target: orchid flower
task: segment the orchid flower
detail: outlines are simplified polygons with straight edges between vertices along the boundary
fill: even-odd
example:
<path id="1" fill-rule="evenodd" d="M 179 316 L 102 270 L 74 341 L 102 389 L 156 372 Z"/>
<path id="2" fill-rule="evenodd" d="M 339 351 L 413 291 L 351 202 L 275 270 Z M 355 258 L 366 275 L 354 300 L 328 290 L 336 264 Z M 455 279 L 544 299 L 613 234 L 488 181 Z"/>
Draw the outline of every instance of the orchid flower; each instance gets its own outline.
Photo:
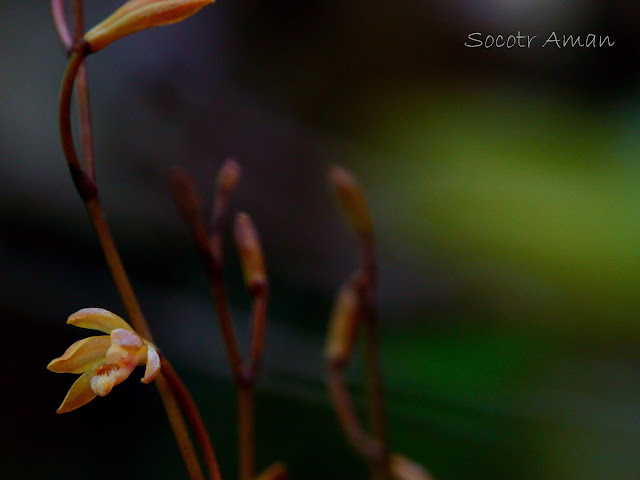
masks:
<path id="1" fill-rule="evenodd" d="M 72 373 L 81 375 L 72 386 L 56 413 L 65 413 L 76 409 L 88 403 L 97 396 L 106 396 L 114 386 L 126 380 L 137 365 L 146 365 L 143 383 L 150 383 L 160 372 L 160 358 L 155 346 L 139 336 L 127 322 L 113 313 L 100 308 L 85 308 L 68 317 L 67 323 L 78 327 L 101 331 L 109 335 L 92 336 L 78 341 L 71 345 L 62 356 L 51 361 L 46 368 L 57 373 Z"/>

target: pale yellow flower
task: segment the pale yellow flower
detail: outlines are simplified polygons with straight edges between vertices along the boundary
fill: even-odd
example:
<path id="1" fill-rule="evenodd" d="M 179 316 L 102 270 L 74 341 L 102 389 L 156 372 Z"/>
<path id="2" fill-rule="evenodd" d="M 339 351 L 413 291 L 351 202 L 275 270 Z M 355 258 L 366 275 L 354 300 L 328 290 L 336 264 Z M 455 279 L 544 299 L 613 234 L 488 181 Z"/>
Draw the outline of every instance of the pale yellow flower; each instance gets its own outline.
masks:
<path id="1" fill-rule="evenodd" d="M 127 322 L 118 316 L 106 310 L 97 308 L 85 308 L 71 315 L 66 322 L 79 327 L 101 331 L 109 335 L 93 336 L 80 340 L 71 345 L 62 356 L 51 361 L 47 367 L 51 371 L 59 373 L 72 373 L 81 375 L 72 386 L 56 413 L 65 413 L 76 409 L 88 403 L 97 396 L 106 396 L 114 386 L 124 381 L 138 365 L 146 365 L 145 373 L 142 382 L 149 383 L 156 377 L 160 370 L 160 357 L 154 345 L 140 337 Z"/>

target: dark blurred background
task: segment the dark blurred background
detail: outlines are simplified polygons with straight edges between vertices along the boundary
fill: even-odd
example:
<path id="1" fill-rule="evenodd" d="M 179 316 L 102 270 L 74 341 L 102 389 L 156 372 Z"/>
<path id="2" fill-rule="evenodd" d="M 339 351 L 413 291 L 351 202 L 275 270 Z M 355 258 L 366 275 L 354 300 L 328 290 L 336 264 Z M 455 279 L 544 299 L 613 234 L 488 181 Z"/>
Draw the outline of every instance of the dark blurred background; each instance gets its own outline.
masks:
<path id="1" fill-rule="evenodd" d="M 189 168 L 208 202 L 215 171 L 228 155 L 242 163 L 244 176 L 231 207 L 250 212 L 262 233 L 272 288 L 265 367 L 259 386 L 257 413 L 259 468 L 281 458 L 289 464 L 292 479 L 365 479 L 368 469 L 347 444 L 327 403 L 322 370 L 322 342 L 334 293 L 356 264 L 355 244 L 332 203 L 326 183 L 327 166 L 333 162 L 350 167 L 367 190 L 379 238 L 384 368 L 392 449 L 414 458 L 441 480 L 636 479 L 640 470 L 640 365 L 638 360 L 640 293 L 640 108 L 638 7 L 634 2 L 585 0 L 457 1 L 434 0 L 318 2 L 222 0 L 181 24 L 141 33 L 117 42 L 88 61 L 99 179 L 104 205 L 122 255 L 159 345 L 177 366 L 202 409 L 227 478 L 235 477 L 234 397 L 204 275 L 188 235 L 172 203 L 166 174 L 174 163 Z M 50 19 L 48 1 L 0 3 L 0 312 L 3 326 L 2 477 L 26 479 L 184 478 L 181 462 L 155 390 L 132 380 L 74 413 L 58 416 L 54 413 L 74 377 L 46 372 L 46 364 L 87 333 L 64 324 L 69 313 L 94 305 L 125 315 L 82 205 L 73 188 L 58 143 L 56 101 L 65 61 Z M 249 305 L 233 249 L 227 248 L 227 280 L 239 331 L 246 332 Z M 465 48 L 471 33 L 538 35 L 530 48 Z M 550 34 L 609 36 L 615 46 L 598 48 L 541 46 Z M 86 4 L 87 26 L 97 23 L 122 2 L 105 0 Z M 357 401 L 362 402 L 359 363 L 351 371 Z"/>

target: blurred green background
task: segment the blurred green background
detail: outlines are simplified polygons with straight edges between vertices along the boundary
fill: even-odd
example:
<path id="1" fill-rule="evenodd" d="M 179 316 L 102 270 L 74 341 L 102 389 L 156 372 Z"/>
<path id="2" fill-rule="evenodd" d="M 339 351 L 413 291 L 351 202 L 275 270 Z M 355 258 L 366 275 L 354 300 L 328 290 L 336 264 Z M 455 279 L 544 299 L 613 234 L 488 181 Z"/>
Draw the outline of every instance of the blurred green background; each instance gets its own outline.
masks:
<path id="1" fill-rule="evenodd" d="M 230 155 L 242 164 L 244 176 L 231 207 L 250 212 L 262 233 L 272 290 L 265 364 L 258 391 L 258 466 L 286 460 L 293 479 L 365 479 L 368 469 L 346 443 L 328 404 L 323 379 L 322 345 L 328 313 L 336 290 L 357 263 L 354 243 L 333 205 L 325 182 L 328 164 L 348 166 L 366 187 L 378 233 L 381 268 L 380 305 L 391 447 L 425 465 L 439 480 L 636 479 L 640 470 L 640 365 L 638 354 L 640 295 L 640 92 L 637 31 L 640 9 L 634 2 L 577 0 L 567 2 L 438 0 L 316 2 L 221 0 L 182 24 L 144 32 L 118 42 L 88 61 L 99 179 L 104 205 L 124 260 L 161 349 L 171 358 L 199 403 L 228 479 L 235 477 L 234 397 L 204 276 L 186 230 L 172 204 L 167 177 L 169 166 L 180 163 L 194 174 L 207 200 L 218 165 Z M 58 416 L 54 412 L 74 378 L 47 372 L 44 366 L 85 333 L 64 324 L 68 314 L 95 305 L 124 314 L 84 210 L 71 184 L 57 138 L 57 94 L 65 63 L 45 1 L 0 3 L 0 309 L 3 324 L 2 477 L 26 479 L 184 478 L 181 462 L 155 390 L 132 380 L 74 413 Z M 540 48 L 464 48 L 469 33 L 510 34 L 609 35 L 616 45 L 609 48 Z M 246 338 L 248 302 L 233 249 L 227 248 L 228 284 L 240 336 Z M 86 2 L 87 25 L 96 24 L 122 2 Z M 362 407 L 361 366 L 357 361 L 350 372 L 355 397 Z"/>

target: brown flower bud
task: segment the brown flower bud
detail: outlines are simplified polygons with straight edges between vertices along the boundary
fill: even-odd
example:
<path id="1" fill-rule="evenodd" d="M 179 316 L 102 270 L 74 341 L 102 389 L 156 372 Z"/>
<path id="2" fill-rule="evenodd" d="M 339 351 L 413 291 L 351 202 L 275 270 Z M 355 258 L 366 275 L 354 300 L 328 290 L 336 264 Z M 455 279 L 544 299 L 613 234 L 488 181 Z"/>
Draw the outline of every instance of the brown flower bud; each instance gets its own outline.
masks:
<path id="1" fill-rule="evenodd" d="M 286 465 L 282 462 L 277 462 L 272 464 L 257 477 L 256 476 L 256 480 L 285 480 L 288 478 Z"/>
<path id="2" fill-rule="evenodd" d="M 392 476 L 395 480 L 433 480 L 433 477 L 426 472 L 421 466 L 405 456 L 398 454 L 392 454 L 390 457 L 390 468 Z"/>
<path id="3" fill-rule="evenodd" d="M 241 168 L 238 162 L 228 158 L 223 164 L 219 171 L 217 178 L 217 190 L 227 195 L 236 187 L 241 175 Z"/>
<path id="4" fill-rule="evenodd" d="M 260 241 L 258 233 L 251 219 L 247 214 L 240 213 L 235 217 L 234 232 L 234 237 L 242 265 L 246 285 L 250 290 L 266 284 L 266 273 Z"/>
<path id="5" fill-rule="evenodd" d="M 213 227 L 220 228 L 219 222 L 221 222 L 222 218 L 226 213 L 228 207 L 230 195 L 235 188 L 239 181 L 241 176 L 241 167 L 237 162 L 231 159 L 227 159 L 220 168 L 216 179 L 216 183 L 213 210 Z"/>
<path id="6" fill-rule="evenodd" d="M 335 364 L 342 364 L 347 363 L 352 356 L 356 341 L 359 321 L 359 296 L 354 279 L 349 281 L 342 286 L 336 298 L 329 324 L 329 328 L 326 340 L 325 349 L 325 358 Z"/>
<path id="7" fill-rule="evenodd" d="M 357 235 L 367 237 L 372 236 L 372 224 L 366 200 L 359 185 L 351 173 L 347 170 L 338 166 L 332 166 L 329 173 L 329 180 L 335 190 L 336 196 L 339 204 Z"/>
<path id="8" fill-rule="evenodd" d="M 84 39 L 89 46 L 91 52 L 95 52 L 105 47 L 116 40 L 133 33 L 153 27 L 166 25 L 178 22 L 194 14 L 208 4 L 213 3 L 214 0 L 130 0 L 106 19 L 94 27 L 85 34 Z"/>

